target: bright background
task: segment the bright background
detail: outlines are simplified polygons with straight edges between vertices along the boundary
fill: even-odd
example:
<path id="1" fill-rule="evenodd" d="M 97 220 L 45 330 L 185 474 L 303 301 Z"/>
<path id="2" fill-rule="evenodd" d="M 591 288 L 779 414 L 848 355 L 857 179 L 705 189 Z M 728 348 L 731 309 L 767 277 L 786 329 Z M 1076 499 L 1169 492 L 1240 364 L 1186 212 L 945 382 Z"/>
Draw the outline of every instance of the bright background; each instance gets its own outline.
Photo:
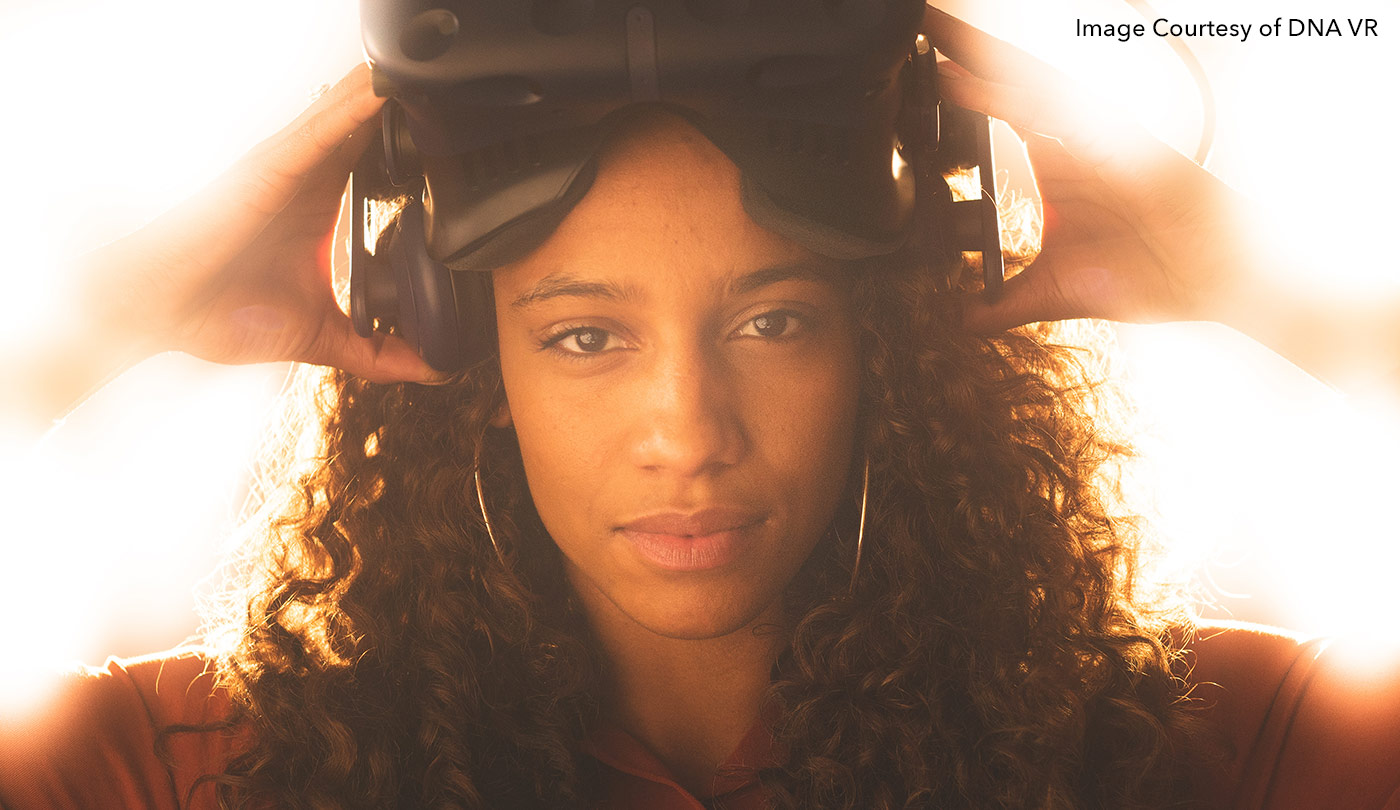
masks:
<path id="1" fill-rule="evenodd" d="M 26 312 L 60 280 L 65 259 L 131 231 L 198 188 L 243 151 L 296 115 L 321 83 L 333 81 L 360 57 L 352 0 L 247 0 L 233 5 L 141 0 L 17 4 L 0 2 L 0 75 L 9 76 L 0 145 L 9 193 L 0 199 L 0 228 L 5 244 L 0 283 L 9 304 L 0 339 L 24 341 Z M 226 368 L 170 354 L 149 360 L 97 394 L 36 447 L 0 429 L 0 608 L 0 703 L 22 703 L 39 673 L 73 659 L 92 662 L 171 647 L 196 630 L 195 594 L 206 589 L 246 495 L 246 471 L 288 371 L 286 366 Z M 1143 502 L 1208 589 L 1210 613 L 1285 625 L 1307 633 L 1399 635 L 1392 601 L 1399 554 L 1394 513 L 1400 421 L 1392 402 L 1350 402 L 1251 342 L 1221 327 L 1196 324 L 1119 328 L 1125 374 L 1147 427 L 1148 495 Z M 1369 292 L 1394 291 L 1400 278 L 1390 240 L 1400 213 L 1393 186 L 1400 177 L 1400 158 L 1392 145 L 1400 70 L 1400 4 L 1393 0 L 1160 1 L 1158 12 L 1176 21 L 1258 22 L 1282 17 L 1378 18 L 1379 39 L 1190 40 L 1213 80 L 1221 121 L 1211 169 L 1261 202 L 1301 249 L 1323 255 L 1299 285 L 1351 286 Z M 1134 22 L 1129 6 L 1108 0 L 950 0 L 944 8 L 1038 53 L 1136 113 L 1163 138 L 1191 154 L 1201 123 L 1195 87 L 1163 40 L 1151 36 L 1131 42 L 1075 39 L 1073 21 Z M 1368 244 L 1340 243 L 1334 233 L 1362 233 Z"/>

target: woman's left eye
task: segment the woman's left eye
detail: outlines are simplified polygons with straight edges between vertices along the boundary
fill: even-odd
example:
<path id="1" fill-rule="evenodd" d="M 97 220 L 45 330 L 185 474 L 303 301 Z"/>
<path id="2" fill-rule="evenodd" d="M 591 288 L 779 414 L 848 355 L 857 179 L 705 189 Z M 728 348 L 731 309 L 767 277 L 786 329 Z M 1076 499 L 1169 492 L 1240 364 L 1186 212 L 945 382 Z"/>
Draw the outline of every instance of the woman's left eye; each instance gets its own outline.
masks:
<path id="1" fill-rule="evenodd" d="M 792 312 L 780 310 L 761 314 L 745 322 L 738 331 L 738 335 L 768 338 L 789 337 L 801 327 L 801 317 Z"/>

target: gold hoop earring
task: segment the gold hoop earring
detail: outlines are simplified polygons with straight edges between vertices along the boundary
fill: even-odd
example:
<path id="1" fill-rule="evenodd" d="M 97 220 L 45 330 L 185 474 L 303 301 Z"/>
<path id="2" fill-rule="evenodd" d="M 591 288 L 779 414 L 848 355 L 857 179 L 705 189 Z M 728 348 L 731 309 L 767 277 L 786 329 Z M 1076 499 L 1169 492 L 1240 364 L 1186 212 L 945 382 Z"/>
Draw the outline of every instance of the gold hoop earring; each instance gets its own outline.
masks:
<path id="1" fill-rule="evenodd" d="M 486 508 L 480 472 L 480 449 L 479 444 L 474 460 L 474 471 L 473 475 L 478 503 L 485 528 L 496 555 L 503 568 L 506 566 L 504 558 L 494 533 L 493 527 Z"/>
<path id="2" fill-rule="evenodd" d="M 857 541 L 857 549 L 851 577 L 849 590 L 853 594 L 860 567 L 863 549 L 863 539 L 866 521 L 870 468 L 868 455 L 865 459 L 859 523 Z"/>

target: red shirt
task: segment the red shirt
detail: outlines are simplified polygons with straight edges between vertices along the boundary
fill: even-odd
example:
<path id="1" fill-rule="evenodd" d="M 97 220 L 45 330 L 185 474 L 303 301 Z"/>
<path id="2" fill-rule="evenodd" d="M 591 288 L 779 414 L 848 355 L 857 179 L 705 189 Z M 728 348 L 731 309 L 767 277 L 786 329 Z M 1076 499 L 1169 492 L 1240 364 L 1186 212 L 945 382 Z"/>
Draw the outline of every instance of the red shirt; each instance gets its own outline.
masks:
<path id="1" fill-rule="evenodd" d="M 1193 645 L 1195 694 L 1210 706 L 1213 720 L 1232 740 L 1236 753 L 1227 768 L 1208 781 L 1202 799 L 1208 806 L 1261 810 L 1400 810 L 1400 656 L 1364 663 L 1342 649 L 1239 626 L 1203 634 Z M 157 728 L 171 723 L 201 723 L 219 718 L 227 706 L 198 652 L 108 662 L 105 668 L 85 671 L 69 681 L 51 709 L 36 717 L 0 728 L 0 807 L 4 810 L 75 810 L 79 808 L 133 808 L 214 810 L 213 786 L 202 786 L 188 807 L 182 802 L 194 781 L 223 763 L 236 740 L 217 734 L 184 734 L 171 737 L 172 768 L 153 755 Z M 658 759 L 620 727 L 600 729 L 584 748 L 604 766 L 599 810 L 704 810 L 706 804 L 680 787 Z M 763 810 L 762 789 L 752 777 L 720 776 L 707 799 L 720 796 L 726 810 Z M 773 742 L 766 723 L 758 722 L 720 770 L 755 770 L 771 759 Z"/>

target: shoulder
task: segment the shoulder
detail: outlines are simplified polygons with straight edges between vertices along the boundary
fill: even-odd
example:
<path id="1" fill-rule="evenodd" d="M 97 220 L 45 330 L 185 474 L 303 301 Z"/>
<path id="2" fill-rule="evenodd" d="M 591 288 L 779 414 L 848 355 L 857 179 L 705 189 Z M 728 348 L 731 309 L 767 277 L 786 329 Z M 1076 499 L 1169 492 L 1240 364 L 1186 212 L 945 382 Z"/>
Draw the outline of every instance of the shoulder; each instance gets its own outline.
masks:
<path id="1" fill-rule="evenodd" d="M 232 750 L 233 737 L 228 732 L 175 734 L 163 741 L 170 754 L 163 760 L 156 752 L 162 728 L 216 724 L 229 716 L 229 701 L 219 688 L 209 655 L 199 650 L 184 650 L 133 659 L 109 659 L 103 667 L 85 667 L 64 675 L 42 705 L 0 723 L 0 806 L 8 810 L 102 807 L 178 808 L 199 775 L 220 770 Z"/>
<path id="2" fill-rule="evenodd" d="M 1190 694 L 1203 709 L 1209 722 L 1224 738 L 1230 753 L 1224 769 L 1208 792 L 1219 799 L 1230 796 L 1227 806 L 1249 810 L 1288 810 L 1323 807 L 1341 810 L 1400 810 L 1400 645 L 1304 638 L 1271 627 L 1229 622 L 1212 622 L 1195 627 L 1183 662 L 1189 669 Z"/>

